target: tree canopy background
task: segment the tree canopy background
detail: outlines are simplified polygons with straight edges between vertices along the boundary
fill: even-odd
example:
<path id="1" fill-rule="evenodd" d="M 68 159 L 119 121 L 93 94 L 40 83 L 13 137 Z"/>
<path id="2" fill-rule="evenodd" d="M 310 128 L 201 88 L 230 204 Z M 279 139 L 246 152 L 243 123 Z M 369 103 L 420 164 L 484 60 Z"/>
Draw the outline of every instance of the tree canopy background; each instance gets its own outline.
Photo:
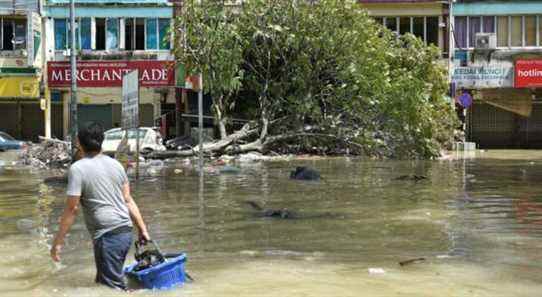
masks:
<path id="1" fill-rule="evenodd" d="M 183 13 L 175 22 L 175 33 L 181 37 L 174 51 L 178 62 L 185 64 L 191 74 L 203 73 L 204 91 L 213 97 L 213 108 L 221 139 L 204 147 L 205 151 L 222 152 L 270 151 L 295 153 L 302 152 L 329 154 L 345 153 L 394 158 L 428 158 L 436 156 L 452 139 L 457 120 L 451 104 L 446 98 L 448 87 L 445 68 L 439 62 L 440 53 L 437 47 L 428 46 L 412 35 L 399 36 L 377 24 L 354 1 L 336 0 L 306 1 L 278 0 L 251 0 L 239 5 L 229 5 L 223 1 L 184 1 Z M 230 119 L 235 116 L 249 119 L 250 123 L 242 127 L 235 126 Z"/>

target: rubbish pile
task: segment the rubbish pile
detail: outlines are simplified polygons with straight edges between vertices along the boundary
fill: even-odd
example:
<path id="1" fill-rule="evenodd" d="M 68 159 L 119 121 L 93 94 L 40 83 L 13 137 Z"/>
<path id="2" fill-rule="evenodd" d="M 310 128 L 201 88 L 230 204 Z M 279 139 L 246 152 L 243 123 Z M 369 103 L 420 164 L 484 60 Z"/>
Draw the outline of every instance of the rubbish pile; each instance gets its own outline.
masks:
<path id="1" fill-rule="evenodd" d="M 20 159 L 22 164 L 32 166 L 32 167 L 45 169 L 50 168 L 59 168 L 68 167 L 71 161 L 70 150 L 70 143 L 56 139 L 52 139 L 40 138 L 41 142 L 37 144 L 33 144 L 23 151 Z"/>

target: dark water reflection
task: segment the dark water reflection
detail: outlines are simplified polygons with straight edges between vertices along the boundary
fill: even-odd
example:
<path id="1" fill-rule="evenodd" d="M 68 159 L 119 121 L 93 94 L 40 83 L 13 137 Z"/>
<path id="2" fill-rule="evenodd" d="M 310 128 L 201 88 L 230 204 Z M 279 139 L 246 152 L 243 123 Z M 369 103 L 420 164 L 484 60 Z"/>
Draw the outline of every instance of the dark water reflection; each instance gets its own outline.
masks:
<path id="1" fill-rule="evenodd" d="M 186 168 L 180 173 L 174 172 L 181 164 L 171 164 L 138 182 L 133 182 L 133 193 L 150 228 L 151 234 L 167 252 L 183 250 L 189 253 L 189 268 L 199 281 L 184 288 L 184 294 L 198 296 L 263 296 L 267 295 L 358 296 L 361 289 L 371 296 L 388 296 L 398 294 L 409 296 L 536 296 L 542 277 L 541 247 L 542 223 L 542 161 L 530 161 L 527 154 L 525 159 L 508 160 L 480 159 L 449 161 L 371 161 L 341 158 L 315 161 L 275 162 L 260 164 L 241 164 L 240 174 L 207 175 L 202 181 L 196 172 Z M 114 293 L 91 284 L 94 271 L 90 240 L 80 217 L 68 237 L 62 265 L 53 265 L 48 259 L 48 248 L 63 206 L 63 188 L 43 185 L 42 180 L 47 173 L 8 168 L 0 176 L 0 266 L 7 269 L 0 277 L 0 290 L 12 296 L 94 296 Z M 301 219 L 287 220 L 261 218 L 246 202 L 251 199 L 268 208 L 285 208 L 299 212 Z M 320 169 L 323 179 L 319 182 L 297 182 L 288 179 L 289 171 L 297 165 L 308 165 Z M 393 178 L 405 174 L 427 175 L 428 180 L 419 182 L 399 181 Z M 402 268 L 397 265 L 398 261 L 425 256 L 425 262 Z M 368 267 L 383 267 L 387 273 L 375 276 L 368 273 Z"/>

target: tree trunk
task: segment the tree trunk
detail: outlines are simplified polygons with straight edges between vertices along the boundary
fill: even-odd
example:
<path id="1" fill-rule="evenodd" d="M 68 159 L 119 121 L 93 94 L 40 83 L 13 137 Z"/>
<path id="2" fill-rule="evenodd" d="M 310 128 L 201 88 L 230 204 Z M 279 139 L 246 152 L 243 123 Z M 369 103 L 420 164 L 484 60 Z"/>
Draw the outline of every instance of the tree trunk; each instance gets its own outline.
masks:
<path id="1" fill-rule="evenodd" d="M 259 132 L 259 128 L 251 128 L 251 123 L 246 123 L 242 129 L 228 136 L 224 139 L 215 142 L 207 143 L 203 144 L 203 153 L 216 152 L 220 152 L 225 150 L 229 146 L 233 143 L 238 141 L 255 135 Z M 154 152 L 148 155 L 149 158 L 158 159 L 162 159 L 180 157 L 189 157 L 195 155 L 199 152 L 199 147 L 195 147 L 188 150 L 172 151 Z"/>
<path id="2" fill-rule="evenodd" d="M 218 101 L 214 104 L 214 108 L 216 116 L 220 135 L 220 139 L 225 139 L 228 137 L 226 129 L 226 124 L 227 120 L 223 115 L 223 96 L 221 96 L 216 100 Z"/>

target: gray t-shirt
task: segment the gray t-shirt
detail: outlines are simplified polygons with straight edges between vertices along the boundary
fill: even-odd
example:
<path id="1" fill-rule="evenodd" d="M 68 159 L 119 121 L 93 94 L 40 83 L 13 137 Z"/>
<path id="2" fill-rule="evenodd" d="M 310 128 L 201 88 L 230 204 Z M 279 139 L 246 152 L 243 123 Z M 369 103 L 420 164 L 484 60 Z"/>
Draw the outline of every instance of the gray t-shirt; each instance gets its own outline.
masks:
<path id="1" fill-rule="evenodd" d="M 106 233 L 121 226 L 133 226 L 123 194 L 123 186 L 128 180 L 124 169 L 119 162 L 103 154 L 99 154 L 91 158 L 84 158 L 72 164 L 69 170 L 68 177 L 67 196 L 81 196 L 80 202 L 84 213 L 84 217 L 87 228 L 94 240 Z"/>

